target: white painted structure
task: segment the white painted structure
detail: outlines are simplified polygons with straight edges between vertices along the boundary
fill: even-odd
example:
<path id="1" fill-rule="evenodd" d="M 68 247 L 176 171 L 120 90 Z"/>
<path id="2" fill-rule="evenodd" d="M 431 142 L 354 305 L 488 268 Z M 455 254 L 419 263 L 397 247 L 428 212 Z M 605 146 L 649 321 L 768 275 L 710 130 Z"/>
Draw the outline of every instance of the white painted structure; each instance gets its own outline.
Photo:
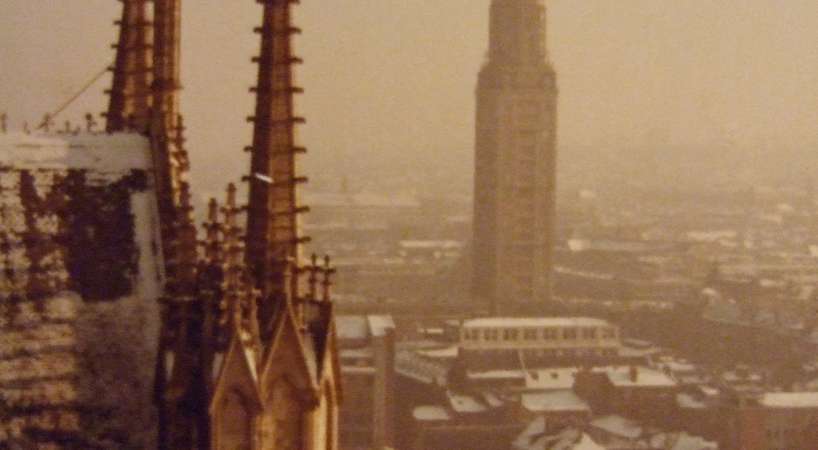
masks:
<path id="1" fill-rule="evenodd" d="M 460 334 L 460 347 L 465 350 L 517 350 L 546 349 L 553 350 L 564 349 L 568 350 L 585 349 L 596 351 L 618 351 L 620 344 L 619 331 L 617 327 L 602 319 L 577 317 L 579 318 L 487 318 L 468 320 L 463 323 Z"/>

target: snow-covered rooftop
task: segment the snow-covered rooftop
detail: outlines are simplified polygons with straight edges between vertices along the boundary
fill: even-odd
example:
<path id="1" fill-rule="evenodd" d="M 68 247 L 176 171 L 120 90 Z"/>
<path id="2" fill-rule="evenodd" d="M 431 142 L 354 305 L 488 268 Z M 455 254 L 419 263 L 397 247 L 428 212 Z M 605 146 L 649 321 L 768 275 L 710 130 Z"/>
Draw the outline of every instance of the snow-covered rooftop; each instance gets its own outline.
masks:
<path id="1" fill-rule="evenodd" d="M 512 445 L 514 449 L 521 450 L 537 449 L 537 441 L 544 437 L 546 429 L 545 419 L 542 417 L 538 417 L 532 421 L 515 440 Z M 544 448 L 544 445 L 539 445 L 539 448 Z"/>
<path id="2" fill-rule="evenodd" d="M 683 432 L 681 433 L 663 433 L 653 436 L 650 443 L 653 448 L 661 448 L 671 450 L 716 450 L 719 448 L 718 443 L 710 442 L 700 437 L 690 435 Z"/>
<path id="3" fill-rule="evenodd" d="M 561 390 L 559 391 L 529 393 L 523 394 L 521 400 L 522 406 L 527 410 L 534 413 L 547 412 L 590 412 L 590 408 L 588 404 L 580 398 L 571 390 Z"/>
<path id="4" fill-rule="evenodd" d="M 578 368 L 555 368 L 553 369 L 531 370 L 525 372 L 525 383 L 527 389 L 548 390 L 557 390 L 572 389 Z"/>
<path id="5" fill-rule="evenodd" d="M 413 416 L 416 420 L 423 421 L 446 421 L 451 420 L 451 417 L 445 408 L 440 406 L 428 405 L 416 407 L 413 411 Z"/>
<path id="6" fill-rule="evenodd" d="M 591 421 L 591 426 L 598 429 L 606 432 L 615 436 L 630 439 L 634 439 L 638 438 L 642 435 L 643 431 L 642 427 L 636 422 L 618 415 L 610 415 L 598 418 Z"/>
<path id="7" fill-rule="evenodd" d="M 448 359 L 457 358 L 459 351 L 459 346 L 450 346 L 442 348 L 438 349 L 420 350 L 417 352 L 422 355 L 430 358 L 443 359 Z"/>
<path id="8" fill-rule="evenodd" d="M 659 347 L 643 348 L 636 348 L 627 346 L 619 347 L 619 356 L 625 358 L 645 358 L 653 356 L 661 353 L 662 351 Z"/>
<path id="9" fill-rule="evenodd" d="M 435 384 L 443 387 L 446 383 L 448 371 L 447 367 L 417 355 L 414 351 L 408 350 L 404 350 L 396 352 L 395 363 L 395 369 L 396 373 L 423 383 L 430 384 Z"/>
<path id="10" fill-rule="evenodd" d="M 698 370 L 697 366 L 685 360 L 675 359 L 667 359 L 658 363 L 657 366 L 661 369 L 665 369 L 670 371 L 675 374 L 677 373 L 690 372 L 694 372 Z"/>
<path id="11" fill-rule="evenodd" d="M 499 396 L 491 392 L 482 392 L 481 395 L 482 399 L 489 407 L 494 408 L 498 408 L 504 405 L 505 403 Z"/>
<path id="12" fill-rule="evenodd" d="M 689 394 L 682 393 L 677 394 L 676 399 L 678 406 L 683 409 L 704 409 L 708 406 L 706 403 Z"/>
<path id="13" fill-rule="evenodd" d="M 370 330 L 373 336 L 380 337 L 378 336 L 383 336 L 390 330 L 395 330 L 395 324 L 391 316 L 387 315 L 371 315 L 367 317 Z"/>
<path id="14" fill-rule="evenodd" d="M 147 169 L 152 166 L 147 139 L 137 134 L 81 134 L 76 136 L 62 135 L 31 135 L 20 133 L 0 134 L 0 167 L 10 167 L 16 169 L 84 169 L 93 170 L 102 174 L 111 174 L 122 173 L 135 169 Z"/>
<path id="15" fill-rule="evenodd" d="M 363 316 L 350 316 L 340 315 L 336 317 L 336 326 L 338 338 L 343 340 L 356 339 L 366 339 L 368 336 L 368 324 L 366 318 Z"/>
<path id="16" fill-rule="evenodd" d="M 594 371 L 604 371 L 607 375 L 613 385 L 619 387 L 673 387 L 677 385 L 676 381 L 671 377 L 660 371 L 644 367 L 625 367 L 611 367 L 595 368 Z"/>
<path id="17" fill-rule="evenodd" d="M 760 400 L 760 405 L 770 408 L 818 408 L 818 392 L 788 392 L 786 393 L 765 393 Z"/>
<path id="18" fill-rule="evenodd" d="M 377 337 L 385 335 L 387 331 L 395 329 L 395 324 L 391 316 L 387 315 L 342 315 L 336 317 L 336 327 L 339 339 L 350 340 L 361 340 L 369 338 L 370 336 Z"/>
<path id="19" fill-rule="evenodd" d="M 526 378 L 525 372 L 521 370 L 492 370 L 488 371 L 467 371 L 467 378 L 471 380 L 521 380 Z"/>
<path id="20" fill-rule="evenodd" d="M 447 394 L 451 408 L 458 413 L 479 413 L 487 411 L 488 407 L 474 397 L 469 395 L 458 394 L 448 391 Z"/>
<path id="21" fill-rule="evenodd" d="M 512 445 L 515 450 L 605 450 L 605 448 L 593 441 L 591 437 L 580 430 L 573 428 L 567 428 L 550 435 L 546 433 L 545 418 L 539 417 L 530 423 L 527 427 L 515 440 Z"/>

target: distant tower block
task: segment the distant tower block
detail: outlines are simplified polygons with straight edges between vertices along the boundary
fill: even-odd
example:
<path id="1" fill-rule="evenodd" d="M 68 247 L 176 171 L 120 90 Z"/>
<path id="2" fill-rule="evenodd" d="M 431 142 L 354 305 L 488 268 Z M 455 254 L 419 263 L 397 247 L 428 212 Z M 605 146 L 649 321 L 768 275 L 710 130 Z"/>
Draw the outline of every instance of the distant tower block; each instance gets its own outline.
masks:
<path id="1" fill-rule="evenodd" d="M 541 0 L 492 0 L 490 15 L 490 44 L 488 59 L 480 73 L 476 92 L 477 102 L 476 122 L 473 291 L 476 297 L 490 307 L 492 313 L 502 313 L 504 304 L 546 302 L 551 300 L 555 210 L 557 100 L 556 75 L 548 60 L 546 48 L 546 10 Z"/>

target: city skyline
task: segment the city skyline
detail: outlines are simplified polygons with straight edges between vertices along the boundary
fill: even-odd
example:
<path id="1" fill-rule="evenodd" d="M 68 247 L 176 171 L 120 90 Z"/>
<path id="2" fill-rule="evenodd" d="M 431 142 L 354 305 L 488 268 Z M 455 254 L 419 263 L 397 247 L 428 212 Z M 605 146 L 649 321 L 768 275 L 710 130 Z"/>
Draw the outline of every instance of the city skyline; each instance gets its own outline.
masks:
<path id="1" fill-rule="evenodd" d="M 0 27 L 0 204 L 0 432 L 0 448 L 139 448 L 221 450 L 556 450 L 643 448 L 657 450 L 818 449 L 818 197 L 815 184 L 818 111 L 818 49 L 817 4 L 803 0 L 686 0 L 453 0 L 418 2 L 259 0 L 255 1 L 105 0 L 62 2 L 10 0 Z"/>

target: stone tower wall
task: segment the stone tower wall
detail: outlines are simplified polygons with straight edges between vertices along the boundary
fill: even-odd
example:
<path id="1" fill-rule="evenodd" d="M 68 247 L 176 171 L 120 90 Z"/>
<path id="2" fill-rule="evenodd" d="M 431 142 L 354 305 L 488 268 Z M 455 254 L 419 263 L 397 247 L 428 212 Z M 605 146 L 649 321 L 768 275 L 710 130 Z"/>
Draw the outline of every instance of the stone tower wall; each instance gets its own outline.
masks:
<path id="1" fill-rule="evenodd" d="M 0 135 L 0 440 L 38 448 L 141 449 L 153 446 L 155 421 L 152 404 L 152 381 L 158 331 L 158 298 L 161 275 L 158 263 L 158 226 L 151 186 L 147 140 L 131 135 L 99 135 L 72 137 L 44 137 Z"/>

